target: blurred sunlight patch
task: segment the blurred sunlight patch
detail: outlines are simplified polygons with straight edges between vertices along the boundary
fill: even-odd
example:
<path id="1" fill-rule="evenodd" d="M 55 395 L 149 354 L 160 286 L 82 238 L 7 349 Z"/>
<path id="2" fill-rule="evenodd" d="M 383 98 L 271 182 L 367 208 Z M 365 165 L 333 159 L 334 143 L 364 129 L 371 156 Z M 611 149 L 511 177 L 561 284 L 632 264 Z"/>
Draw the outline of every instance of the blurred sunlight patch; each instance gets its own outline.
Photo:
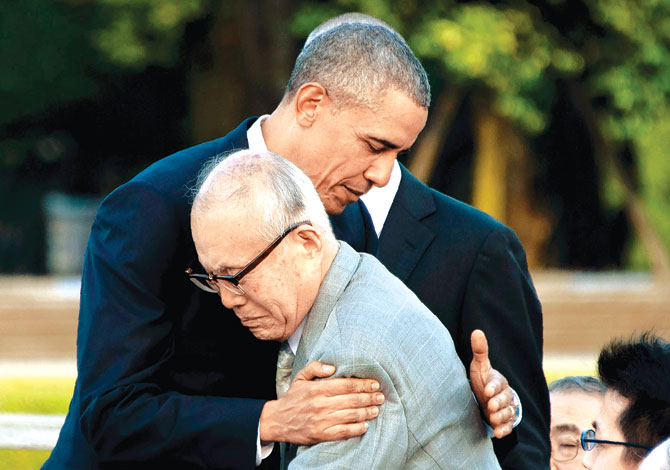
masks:
<path id="1" fill-rule="evenodd" d="M 47 414 L 66 414 L 74 387 L 75 377 L 60 378 L 62 377 L 32 378 L 21 377 L 19 378 L 0 378 L 0 412 Z"/>

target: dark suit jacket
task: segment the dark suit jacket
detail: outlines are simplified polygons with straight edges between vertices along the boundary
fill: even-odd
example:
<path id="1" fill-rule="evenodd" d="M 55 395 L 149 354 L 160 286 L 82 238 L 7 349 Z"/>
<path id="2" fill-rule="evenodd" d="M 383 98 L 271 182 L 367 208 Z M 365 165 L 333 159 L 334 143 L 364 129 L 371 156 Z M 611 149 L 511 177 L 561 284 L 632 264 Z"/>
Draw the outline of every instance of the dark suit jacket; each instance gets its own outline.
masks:
<path id="1" fill-rule="evenodd" d="M 203 164 L 216 154 L 248 147 L 246 132 L 254 119 L 248 119 L 225 137 L 181 151 L 157 162 L 109 195 L 100 206 L 91 232 L 84 262 L 77 343 L 78 377 L 69 412 L 56 446 L 44 469 L 150 468 L 221 468 L 254 469 L 259 414 L 265 401 L 275 397 L 274 382 L 278 343 L 256 340 L 231 311 L 224 309 L 218 296 L 206 293 L 189 283 L 183 271 L 196 256 L 189 225 L 189 193 Z M 364 251 L 370 239 L 365 239 L 362 205 L 355 204 L 331 220 L 337 235 Z"/>
<path id="2" fill-rule="evenodd" d="M 502 440 L 494 440 L 495 451 L 504 469 L 543 469 L 549 467 L 549 408 L 547 387 L 542 368 L 542 319 L 541 308 L 528 271 L 524 251 L 517 237 L 511 230 L 480 211 L 427 187 L 403 168 L 401 182 L 380 236 L 378 257 L 387 268 L 407 285 L 450 331 L 460 358 L 468 370 L 472 355 L 469 336 L 474 328 L 482 329 L 487 335 L 492 363 L 509 381 L 520 397 L 523 407 L 523 421 L 512 435 Z"/>

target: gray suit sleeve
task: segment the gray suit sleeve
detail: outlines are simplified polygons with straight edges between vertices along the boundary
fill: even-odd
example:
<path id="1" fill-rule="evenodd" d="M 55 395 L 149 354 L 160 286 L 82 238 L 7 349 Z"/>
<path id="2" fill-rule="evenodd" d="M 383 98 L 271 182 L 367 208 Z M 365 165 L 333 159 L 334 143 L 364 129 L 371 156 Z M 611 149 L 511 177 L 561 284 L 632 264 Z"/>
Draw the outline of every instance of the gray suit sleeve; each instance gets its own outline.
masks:
<path id="1" fill-rule="evenodd" d="M 337 470 L 383 468 L 387 470 L 405 468 L 405 462 L 407 457 L 408 429 L 403 406 L 391 379 L 382 366 L 365 352 L 339 349 L 341 350 L 324 353 L 318 360 L 337 365 L 336 377 L 365 377 L 379 380 L 386 400 L 380 407 L 380 415 L 374 420 L 370 421 L 370 426 L 367 432 L 361 436 L 340 441 L 326 442 L 308 446 L 299 446 L 295 457 L 288 466 L 289 470 L 316 469 L 339 469 Z"/>

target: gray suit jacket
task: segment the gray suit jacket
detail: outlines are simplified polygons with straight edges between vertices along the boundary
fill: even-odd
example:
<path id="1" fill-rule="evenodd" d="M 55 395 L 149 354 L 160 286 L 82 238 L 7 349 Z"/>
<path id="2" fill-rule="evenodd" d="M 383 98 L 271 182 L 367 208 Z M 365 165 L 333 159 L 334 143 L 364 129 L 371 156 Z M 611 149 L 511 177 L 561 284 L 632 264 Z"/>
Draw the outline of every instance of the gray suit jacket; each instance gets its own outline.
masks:
<path id="1" fill-rule="evenodd" d="M 371 256 L 357 253 L 347 243 L 341 242 L 339 251 L 320 288 L 316 301 L 308 314 L 293 366 L 294 375 L 310 361 L 317 360 L 337 365 L 336 376 L 376 378 L 387 400 L 380 408 L 380 414 L 363 436 L 341 441 L 322 443 L 310 446 L 283 446 L 282 467 L 292 470 L 322 468 L 335 469 L 451 469 L 486 470 L 499 468 L 470 389 L 463 366 L 455 351 L 452 340 L 446 329 L 403 283 L 388 272 L 378 260 Z"/>

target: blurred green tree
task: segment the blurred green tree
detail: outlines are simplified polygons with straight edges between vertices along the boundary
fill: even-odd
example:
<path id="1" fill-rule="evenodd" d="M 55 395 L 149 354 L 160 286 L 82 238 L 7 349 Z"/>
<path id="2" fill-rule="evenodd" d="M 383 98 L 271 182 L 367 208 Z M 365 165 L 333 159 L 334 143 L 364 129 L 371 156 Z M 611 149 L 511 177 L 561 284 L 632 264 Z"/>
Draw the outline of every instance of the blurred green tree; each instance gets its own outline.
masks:
<path id="1" fill-rule="evenodd" d="M 21 118 L 93 95 L 98 91 L 105 75 L 139 70 L 150 65 L 173 66 L 178 59 L 178 43 L 183 36 L 185 24 L 209 12 L 215 3 L 210 0 L 188 0 L 155 2 L 150 0 L 27 0 L 18 2 L 1 2 L 0 11 L 0 55 L 3 59 L 3 66 L 0 72 L 0 124 L 6 124 Z"/>
<path id="2" fill-rule="evenodd" d="M 95 81 L 89 75 L 91 62 L 95 62 L 95 52 L 87 40 L 88 22 L 91 18 L 88 13 L 64 3 L 39 0 L 27 0 L 19 2 L 3 2 L 0 7 L 0 55 L 3 59 L 3 66 L 0 70 L 0 112 L 0 124 L 4 124 L 25 116 L 68 101 L 88 96 L 96 91 Z"/>

